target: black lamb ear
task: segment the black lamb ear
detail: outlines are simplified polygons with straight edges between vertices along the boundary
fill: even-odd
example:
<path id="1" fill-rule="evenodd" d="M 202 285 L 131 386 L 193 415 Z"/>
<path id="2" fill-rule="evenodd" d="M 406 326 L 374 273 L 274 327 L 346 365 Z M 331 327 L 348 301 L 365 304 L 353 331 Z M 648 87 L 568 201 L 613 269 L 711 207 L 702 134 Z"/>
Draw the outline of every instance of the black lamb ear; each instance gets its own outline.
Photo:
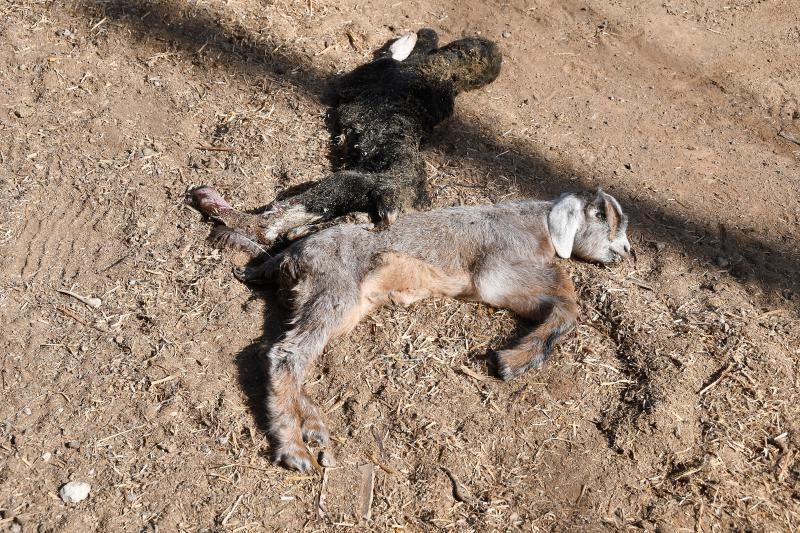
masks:
<path id="1" fill-rule="evenodd" d="M 430 28 L 422 28 L 417 31 L 417 42 L 416 47 L 421 55 L 426 55 L 437 49 L 439 45 L 439 40 L 437 32 Z"/>

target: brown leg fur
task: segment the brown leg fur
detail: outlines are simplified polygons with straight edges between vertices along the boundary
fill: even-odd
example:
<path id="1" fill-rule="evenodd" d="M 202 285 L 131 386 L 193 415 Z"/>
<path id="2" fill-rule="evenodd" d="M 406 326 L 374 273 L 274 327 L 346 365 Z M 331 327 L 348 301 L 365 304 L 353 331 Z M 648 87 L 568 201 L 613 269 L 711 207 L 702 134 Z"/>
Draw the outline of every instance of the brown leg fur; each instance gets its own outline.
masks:
<path id="1" fill-rule="evenodd" d="M 299 400 L 298 405 L 302 422 L 301 426 L 302 438 L 306 443 L 317 443 L 321 445 L 327 445 L 329 438 L 329 434 L 320 408 L 306 395 L 305 391 L 302 391 Z"/>
<path id="2" fill-rule="evenodd" d="M 472 286 L 469 274 L 452 275 L 436 267 L 405 254 L 394 252 L 386 252 L 380 256 L 377 268 L 367 276 L 361 286 L 362 298 L 367 298 L 380 305 L 389 301 L 401 305 L 407 305 L 431 296 L 440 296 L 459 297 L 471 291 Z"/>
<path id="3" fill-rule="evenodd" d="M 294 326 L 267 354 L 269 373 L 267 408 L 269 419 L 269 433 L 273 443 L 275 461 L 289 468 L 305 472 L 312 467 L 313 461 L 303 442 L 315 441 L 324 444 L 328 441 L 328 433 L 320 410 L 301 388 L 308 366 L 320 355 L 331 338 L 356 323 L 361 317 L 357 287 L 349 272 L 312 274 L 298 282 L 294 289 L 295 303 Z"/>
<path id="4" fill-rule="evenodd" d="M 270 433 L 274 448 L 274 457 L 275 461 L 289 468 L 301 471 L 307 471 L 313 466 L 313 461 L 302 440 L 300 411 L 298 403 L 301 392 L 297 377 L 287 367 L 286 361 L 270 360 L 270 373 L 268 391 L 267 412 L 269 417 Z"/>

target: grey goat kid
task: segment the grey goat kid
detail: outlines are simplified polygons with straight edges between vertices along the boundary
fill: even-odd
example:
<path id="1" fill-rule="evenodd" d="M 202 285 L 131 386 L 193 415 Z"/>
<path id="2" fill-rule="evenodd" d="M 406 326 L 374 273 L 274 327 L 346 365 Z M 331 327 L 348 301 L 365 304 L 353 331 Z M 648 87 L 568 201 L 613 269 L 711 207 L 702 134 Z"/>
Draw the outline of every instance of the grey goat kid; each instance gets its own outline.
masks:
<path id="1" fill-rule="evenodd" d="M 303 471 L 310 469 L 313 461 L 303 441 L 326 443 L 329 435 L 318 407 L 305 394 L 302 384 L 309 366 L 332 338 L 348 332 L 369 312 L 388 302 L 405 305 L 430 296 L 447 296 L 509 309 L 524 319 L 538 324 L 510 347 L 494 354 L 494 365 L 498 376 L 508 380 L 544 363 L 555 342 L 574 325 L 578 312 L 573 283 L 553 258 L 574 256 L 591 262 L 610 263 L 628 257 L 631 248 L 626 234 L 628 220 L 616 199 L 600 190 L 594 193 L 567 194 L 552 202 L 525 200 L 486 206 L 447 208 L 405 215 L 383 231 L 372 230 L 370 224 L 345 224 L 331 227 L 293 243 L 288 249 L 255 267 L 234 269 L 238 279 L 249 282 L 271 282 L 291 290 L 292 317 L 290 330 L 264 354 L 267 362 L 269 432 L 274 444 L 275 460 L 288 467 Z M 223 205 L 224 201 L 216 192 L 213 200 Z"/>
<path id="2" fill-rule="evenodd" d="M 400 212 L 428 207 L 426 167 L 420 155 L 420 145 L 432 132 L 435 127 L 453 114 L 455 99 L 458 94 L 486 86 L 499 75 L 502 59 L 500 50 L 493 42 L 479 37 L 467 37 L 438 48 L 438 35 L 431 29 L 422 29 L 416 34 L 400 38 L 389 49 L 391 53 L 361 66 L 333 81 L 325 98 L 331 105 L 339 168 L 303 192 L 272 203 L 263 213 L 252 215 L 228 209 L 209 200 L 209 187 L 201 187 L 192 191 L 188 200 L 200 210 L 222 224 L 215 229 L 211 239 L 221 246 L 231 245 L 250 250 L 267 246 L 288 235 L 289 241 L 324 226 L 314 225 L 353 212 L 365 212 L 387 224 L 393 223 Z"/>

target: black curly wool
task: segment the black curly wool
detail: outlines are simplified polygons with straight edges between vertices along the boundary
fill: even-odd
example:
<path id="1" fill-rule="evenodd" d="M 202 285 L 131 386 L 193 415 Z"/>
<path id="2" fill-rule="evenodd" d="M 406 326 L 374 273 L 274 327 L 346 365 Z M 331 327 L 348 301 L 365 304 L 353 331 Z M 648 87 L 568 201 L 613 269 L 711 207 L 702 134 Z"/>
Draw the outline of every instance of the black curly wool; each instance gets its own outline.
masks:
<path id="1" fill-rule="evenodd" d="M 483 87 L 494 80 L 500 72 L 501 54 L 494 42 L 477 37 L 460 39 L 438 49 L 435 31 L 419 30 L 416 45 L 410 56 L 403 61 L 382 57 L 361 66 L 335 80 L 328 89 L 327 99 L 333 108 L 334 136 L 339 142 L 340 169 L 305 191 L 279 203 L 283 205 L 303 205 L 306 210 L 328 218 L 354 211 L 364 211 L 383 219 L 414 207 L 419 208 L 427 205 L 426 174 L 419 151 L 421 142 L 430 134 L 435 126 L 453 114 L 455 96 L 461 92 Z"/>

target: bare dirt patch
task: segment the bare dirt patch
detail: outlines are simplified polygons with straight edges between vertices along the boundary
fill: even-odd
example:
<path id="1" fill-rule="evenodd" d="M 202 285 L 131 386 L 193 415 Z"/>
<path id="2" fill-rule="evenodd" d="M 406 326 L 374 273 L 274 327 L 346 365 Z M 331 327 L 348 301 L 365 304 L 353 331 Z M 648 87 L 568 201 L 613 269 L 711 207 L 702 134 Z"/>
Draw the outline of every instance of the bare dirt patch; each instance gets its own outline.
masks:
<path id="1" fill-rule="evenodd" d="M 347 528 L 488 530 L 493 529 L 797 530 L 800 525 L 800 401 L 798 375 L 799 182 L 800 138 L 800 17 L 792 0 L 711 2 L 453 2 L 67 1 L 9 0 L 0 5 L 0 489 L 0 527 L 27 531 L 278 530 Z M 263 428 L 259 346 L 279 325 L 273 298 L 235 282 L 229 268 L 243 258 L 213 250 L 204 243 L 209 227 L 181 201 L 191 184 L 212 183 L 237 205 L 259 207 L 286 188 L 319 178 L 329 170 L 325 108 L 317 99 L 328 76 L 366 61 L 389 37 L 424 26 L 434 27 L 447 40 L 478 32 L 501 43 L 504 72 L 488 89 L 459 97 L 455 118 L 439 130 L 425 152 L 436 206 L 487 202 L 601 186 L 618 196 L 631 215 L 638 262 L 623 268 L 569 267 L 581 293 L 582 323 L 542 369 L 505 384 L 488 376 L 484 355 L 514 332 L 513 317 L 482 306 L 435 299 L 404 309 L 386 308 L 327 350 L 309 381 L 309 390 L 327 413 L 338 466 L 321 475 L 299 476 L 270 465 Z M 69 480 L 86 480 L 93 488 L 84 502 L 65 506 L 57 492 Z M 375 477 L 369 520 L 360 516 L 363 481 Z M 103 300 L 96 309 L 58 289 Z"/>

